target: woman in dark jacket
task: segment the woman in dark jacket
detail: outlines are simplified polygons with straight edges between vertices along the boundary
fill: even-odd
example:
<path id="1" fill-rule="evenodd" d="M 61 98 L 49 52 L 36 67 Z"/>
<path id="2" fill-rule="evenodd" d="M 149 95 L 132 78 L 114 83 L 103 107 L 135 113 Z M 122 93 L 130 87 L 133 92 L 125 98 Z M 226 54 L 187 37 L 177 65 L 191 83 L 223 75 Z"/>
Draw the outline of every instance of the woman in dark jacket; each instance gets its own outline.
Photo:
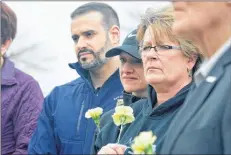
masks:
<path id="1" fill-rule="evenodd" d="M 97 138 L 94 147 L 101 150 L 97 154 L 124 154 L 133 142 L 133 140 L 140 132 L 152 130 L 157 137 L 157 139 L 153 145 L 154 151 L 158 153 L 169 125 L 183 103 L 192 83 L 192 74 L 196 69 L 199 62 L 198 52 L 197 48 L 188 41 L 172 34 L 171 27 L 174 20 L 173 15 L 173 9 L 169 7 L 159 10 L 148 9 L 145 15 L 142 19 L 137 32 L 137 37 L 140 42 L 140 51 L 143 63 L 145 79 L 149 85 L 148 93 L 149 95 L 147 100 L 142 100 L 133 104 L 133 109 L 135 113 L 135 121 L 125 126 L 122 133 L 120 144 L 108 144 L 111 143 L 115 143 L 119 132 L 118 128 L 114 125 L 113 121 L 102 129 Z M 141 104 L 143 108 L 139 108 Z"/>
<path id="2" fill-rule="evenodd" d="M 121 64 L 119 69 L 120 71 L 120 79 L 122 84 L 124 88 L 124 90 L 122 98 L 118 99 L 117 106 L 120 106 L 121 103 L 126 106 L 132 106 L 132 102 L 133 103 L 143 98 L 147 98 L 147 85 L 143 72 L 144 72 L 142 62 L 140 55 L 138 51 L 138 42 L 136 37 L 137 33 L 137 28 L 130 33 L 128 35 L 125 39 L 122 45 L 122 46 L 117 47 L 110 50 L 106 53 L 106 57 L 108 57 L 119 56 Z M 111 118 L 111 116 L 114 112 L 114 109 L 109 111 L 102 116 L 100 124 L 101 128 L 102 128 L 108 123 Z M 118 102 L 121 101 L 123 102 Z"/>
<path id="3" fill-rule="evenodd" d="M 15 68 L 14 63 L 4 56 L 12 41 L 15 37 L 17 26 L 17 21 L 15 13 L 3 2 L 1 2 L 1 66 L 1 143 L 1 154 L 13 154 L 17 155 L 22 154 L 27 154 L 27 149 L 29 141 L 37 123 L 37 119 L 41 111 L 43 101 L 43 97 L 42 92 L 38 83 L 30 76 Z"/>
<path id="4" fill-rule="evenodd" d="M 106 53 L 106 57 L 108 57 L 119 56 L 121 64 L 119 70 L 120 68 L 120 76 L 121 82 L 124 88 L 124 90 L 122 98 L 117 101 L 119 101 L 117 105 L 117 106 L 121 106 L 121 102 L 124 106 L 129 106 L 133 107 L 133 103 L 134 103 L 147 97 L 147 85 L 143 72 L 144 72 L 142 62 L 140 55 L 138 51 L 138 42 L 136 37 L 137 33 L 137 29 L 136 29 L 132 31 L 132 32 L 128 34 L 123 43 L 122 46 L 117 47 L 110 50 Z M 114 108 L 106 113 L 101 117 L 100 126 L 101 130 L 102 129 L 109 124 L 111 124 L 112 119 L 111 115 L 115 112 Z M 93 154 L 97 153 L 98 149 L 93 143 L 93 147 L 92 154 Z M 118 129 L 113 126 L 112 129 L 112 133 Z M 143 105 L 140 105 L 140 109 L 141 107 Z M 96 137 L 97 135 L 99 133 L 96 133 Z"/>

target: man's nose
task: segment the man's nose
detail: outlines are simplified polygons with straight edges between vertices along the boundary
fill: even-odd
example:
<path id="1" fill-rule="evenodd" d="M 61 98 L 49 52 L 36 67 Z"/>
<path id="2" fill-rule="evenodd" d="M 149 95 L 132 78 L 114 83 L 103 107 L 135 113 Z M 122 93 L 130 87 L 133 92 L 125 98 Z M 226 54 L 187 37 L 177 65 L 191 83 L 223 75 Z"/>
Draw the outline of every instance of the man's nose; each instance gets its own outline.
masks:
<path id="1" fill-rule="evenodd" d="M 75 46 L 76 51 L 79 51 L 85 48 L 86 48 L 87 44 L 86 40 L 82 37 L 81 36 Z"/>

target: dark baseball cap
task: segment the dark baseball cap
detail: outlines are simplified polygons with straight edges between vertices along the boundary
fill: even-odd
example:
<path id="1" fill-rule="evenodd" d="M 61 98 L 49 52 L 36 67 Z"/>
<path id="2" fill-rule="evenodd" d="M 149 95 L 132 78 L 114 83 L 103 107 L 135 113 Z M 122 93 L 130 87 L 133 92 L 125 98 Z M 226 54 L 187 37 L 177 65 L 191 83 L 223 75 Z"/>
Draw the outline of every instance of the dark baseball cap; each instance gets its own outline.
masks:
<path id="1" fill-rule="evenodd" d="M 138 42 L 136 38 L 137 33 L 137 29 L 134 30 L 126 36 L 126 37 L 122 45 L 111 49 L 106 53 L 106 57 L 112 57 L 118 55 L 120 55 L 121 52 L 124 52 L 138 59 L 141 59 L 141 57 L 138 50 Z"/>

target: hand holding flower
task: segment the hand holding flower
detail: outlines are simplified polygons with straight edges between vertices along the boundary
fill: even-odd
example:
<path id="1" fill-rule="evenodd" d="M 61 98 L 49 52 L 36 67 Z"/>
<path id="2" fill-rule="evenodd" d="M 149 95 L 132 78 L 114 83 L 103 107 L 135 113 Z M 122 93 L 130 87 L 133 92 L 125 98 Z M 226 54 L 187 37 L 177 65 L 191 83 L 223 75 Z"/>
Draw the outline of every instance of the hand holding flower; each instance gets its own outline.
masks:
<path id="1" fill-rule="evenodd" d="M 111 155 L 109 154 L 116 155 L 122 155 L 124 154 L 126 149 L 127 149 L 127 146 L 119 144 L 108 144 L 105 146 L 103 146 L 97 154 L 98 155 Z"/>

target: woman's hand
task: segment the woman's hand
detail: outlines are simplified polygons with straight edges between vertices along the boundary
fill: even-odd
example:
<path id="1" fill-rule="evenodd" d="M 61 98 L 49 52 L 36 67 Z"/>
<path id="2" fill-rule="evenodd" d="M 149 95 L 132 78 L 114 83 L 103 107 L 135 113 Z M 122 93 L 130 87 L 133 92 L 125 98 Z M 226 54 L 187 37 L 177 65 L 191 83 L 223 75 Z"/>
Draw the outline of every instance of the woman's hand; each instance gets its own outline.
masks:
<path id="1" fill-rule="evenodd" d="M 118 155 L 122 155 L 124 154 L 126 149 L 127 149 L 127 146 L 119 144 L 107 144 L 107 145 L 101 148 L 97 155 L 111 155 L 109 154 Z"/>

